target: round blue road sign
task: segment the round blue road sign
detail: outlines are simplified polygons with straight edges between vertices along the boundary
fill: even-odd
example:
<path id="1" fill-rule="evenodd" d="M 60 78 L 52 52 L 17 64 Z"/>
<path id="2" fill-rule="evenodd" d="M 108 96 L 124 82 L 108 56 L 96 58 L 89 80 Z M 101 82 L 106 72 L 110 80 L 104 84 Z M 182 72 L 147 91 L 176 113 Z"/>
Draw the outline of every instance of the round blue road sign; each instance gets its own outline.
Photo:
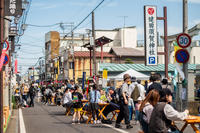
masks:
<path id="1" fill-rule="evenodd" d="M 181 50 L 178 50 L 175 54 L 176 61 L 179 63 L 186 63 L 189 59 L 189 55 L 188 51 L 184 49 L 179 49 Z"/>
<path id="2" fill-rule="evenodd" d="M 5 56 L 4 60 L 3 65 L 7 65 L 9 61 L 9 57 L 6 53 Z"/>

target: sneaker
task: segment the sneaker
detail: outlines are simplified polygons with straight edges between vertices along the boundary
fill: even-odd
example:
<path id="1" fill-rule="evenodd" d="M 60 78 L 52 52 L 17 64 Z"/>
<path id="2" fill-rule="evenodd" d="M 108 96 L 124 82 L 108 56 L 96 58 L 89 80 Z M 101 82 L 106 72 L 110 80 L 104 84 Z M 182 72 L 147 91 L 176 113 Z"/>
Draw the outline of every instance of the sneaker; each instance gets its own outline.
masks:
<path id="1" fill-rule="evenodd" d="M 95 119 L 93 122 L 93 124 L 96 124 L 97 123 Z"/>
<path id="2" fill-rule="evenodd" d="M 75 120 L 72 120 L 72 124 L 75 124 Z"/>
<path id="3" fill-rule="evenodd" d="M 102 121 L 101 122 L 105 124 L 112 124 L 112 122 L 109 118 L 108 120 L 102 119 Z"/>
<path id="4" fill-rule="evenodd" d="M 79 119 L 77 123 L 80 124 L 80 120 Z"/>
<path id="5" fill-rule="evenodd" d="M 101 121 L 99 120 L 97 120 L 97 124 L 101 124 Z"/>
<path id="6" fill-rule="evenodd" d="M 121 125 L 119 124 L 115 124 L 115 128 L 121 128 Z"/>
<path id="7" fill-rule="evenodd" d="M 127 129 L 133 128 L 133 126 L 129 124 L 129 125 L 126 126 Z"/>

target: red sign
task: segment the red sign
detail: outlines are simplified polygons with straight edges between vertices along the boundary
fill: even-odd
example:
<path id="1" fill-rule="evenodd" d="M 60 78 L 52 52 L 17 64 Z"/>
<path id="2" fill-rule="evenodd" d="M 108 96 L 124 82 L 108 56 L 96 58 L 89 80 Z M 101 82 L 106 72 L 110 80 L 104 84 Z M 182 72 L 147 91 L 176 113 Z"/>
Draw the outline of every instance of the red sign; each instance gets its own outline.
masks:
<path id="1" fill-rule="evenodd" d="M 187 48 L 191 43 L 191 38 L 188 34 L 184 33 L 182 33 L 178 35 L 177 40 L 178 45 L 182 48 Z"/>
<path id="2" fill-rule="evenodd" d="M 16 58 L 15 60 L 15 74 L 19 73 L 18 72 L 17 68 L 18 64 L 18 62 Z"/>
<path id="3" fill-rule="evenodd" d="M 189 55 L 188 51 L 184 49 L 182 49 L 178 50 L 175 54 L 175 58 L 178 63 L 184 63 L 188 62 L 190 56 Z"/>
<path id="4" fill-rule="evenodd" d="M 153 15 L 154 13 L 154 9 L 152 8 L 148 8 L 148 13 L 149 15 Z"/>

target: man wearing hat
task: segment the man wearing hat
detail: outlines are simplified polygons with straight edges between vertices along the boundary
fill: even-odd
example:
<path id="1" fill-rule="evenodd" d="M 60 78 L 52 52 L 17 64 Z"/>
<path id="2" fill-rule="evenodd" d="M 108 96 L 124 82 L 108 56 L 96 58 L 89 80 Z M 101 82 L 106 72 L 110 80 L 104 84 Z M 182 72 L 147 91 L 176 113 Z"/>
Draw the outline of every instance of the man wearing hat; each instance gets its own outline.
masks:
<path id="1" fill-rule="evenodd" d="M 124 80 L 124 82 L 121 89 L 121 92 L 120 92 L 123 99 L 122 101 L 121 99 L 120 106 L 120 112 L 117 118 L 117 120 L 115 126 L 116 128 L 120 128 L 121 127 L 120 124 L 123 119 L 125 119 L 126 128 L 129 129 L 134 127 L 130 125 L 129 116 L 128 102 L 129 92 L 129 88 L 128 84 L 131 80 L 131 78 L 129 74 L 125 74 L 123 78 Z"/>
<path id="2" fill-rule="evenodd" d="M 108 96 L 107 98 L 110 104 L 107 106 L 103 112 L 104 116 L 107 117 L 107 115 L 111 112 L 115 110 L 119 110 L 120 108 L 118 104 L 116 95 L 115 88 L 114 87 L 110 87 L 109 89 Z M 110 120 L 104 120 L 103 118 L 102 123 L 112 124 L 111 123 L 113 122 Z"/>

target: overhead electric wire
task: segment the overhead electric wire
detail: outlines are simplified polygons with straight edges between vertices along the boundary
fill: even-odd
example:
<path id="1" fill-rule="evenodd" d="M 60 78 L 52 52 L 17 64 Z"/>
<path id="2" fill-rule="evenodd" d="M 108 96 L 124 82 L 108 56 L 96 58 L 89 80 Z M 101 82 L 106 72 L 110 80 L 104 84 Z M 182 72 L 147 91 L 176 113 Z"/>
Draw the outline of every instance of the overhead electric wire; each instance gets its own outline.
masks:
<path id="1" fill-rule="evenodd" d="M 106 0 L 102 0 L 89 14 L 77 25 L 71 30 L 71 32 L 69 32 L 66 36 L 72 32 L 76 29 L 89 17 L 92 13 L 93 12 Z"/>
<path id="2" fill-rule="evenodd" d="M 102 0 L 89 14 L 79 23 L 73 28 L 72 29 L 71 31 L 64 36 L 64 38 L 75 30 L 88 18 L 92 13 L 93 12 L 106 0 Z M 59 49 L 59 45 L 55 48 L 53 49 L 56 50 L 57 50 L 58 47 Z M 50 52 L 46 55 L 44 56 L 48 56 L 51 52 Z M 38 60 L 35 65 L 36 65 L 39 60 L 39 57 Z"/>
<path id="3" fill-rule="evenodd" d="M 73 28 L 72 29 L 69 33 L 68 33 L 63 37 L 67 37 L 67 35 L 69 35 L 71 33 L 81 25 L 92 13 L 93 12 L 106 0 L 102 0 L 89 14 L 79 23 Z M 56 49 L 59 48 L 59 44 L 58 46 L 54 48 L 54 50 L 58 50 Z M 47 57 L 50 53 L 50 52 L 46 55 Z"/>
<path id="4" fill-rule="evenodd" d="M 26 24 L 27 26 L 38 27 L 51 27 L 59 25 L 61 23 L 55 23 L 57 24 L 47 25 L 38 25 L 30 24 Z"/>

